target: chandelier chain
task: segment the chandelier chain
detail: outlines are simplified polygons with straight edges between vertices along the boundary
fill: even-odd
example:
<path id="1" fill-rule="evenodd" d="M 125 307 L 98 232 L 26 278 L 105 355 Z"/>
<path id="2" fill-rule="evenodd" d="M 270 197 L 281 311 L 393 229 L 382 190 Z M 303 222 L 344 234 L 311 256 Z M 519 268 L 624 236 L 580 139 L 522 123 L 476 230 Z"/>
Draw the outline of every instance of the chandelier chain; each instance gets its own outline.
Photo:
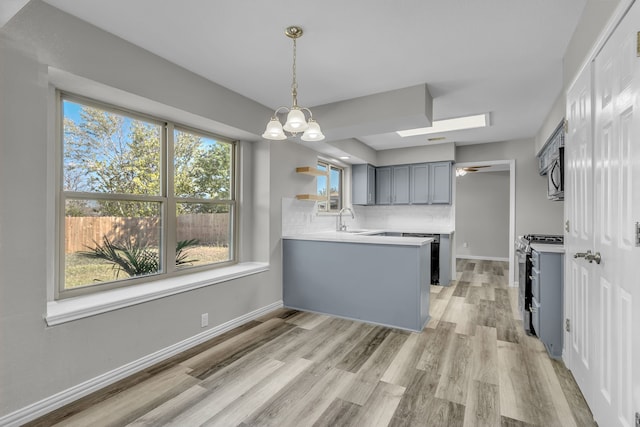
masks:
<path id="1" fill-rule="evenodd" d="M 293 106 L 297 106 L 297 78 L 296 71 L 297 49 L 296 40 L 294 37 L 293 42 L 293 54 L 292 77 L 292 88 Z"/>

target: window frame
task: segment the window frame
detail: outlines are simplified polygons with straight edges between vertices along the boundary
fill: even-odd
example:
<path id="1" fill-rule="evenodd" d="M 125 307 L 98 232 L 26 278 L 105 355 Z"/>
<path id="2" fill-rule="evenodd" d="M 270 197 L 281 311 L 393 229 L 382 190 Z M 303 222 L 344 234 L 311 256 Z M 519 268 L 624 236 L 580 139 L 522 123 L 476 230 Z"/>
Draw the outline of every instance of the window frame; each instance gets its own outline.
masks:
<path id="1" fill-rule="evenodd" d="M 327 191 L 325 203 L 328 209 L 324 210 L 317 209 L 319 213 L 332 214 L 338 214 L 345 205 L 344 183 L 345 179 L 345 168 L 326 159 L 318 158 L 316 167 L 321 165 L 326 167 Z M 331 209 L 331 168 L 339 170 L 340 174 L 339 193 L 339 209 Z"/>
<path id="2" fill-rule="evenodd" d="M 56 163 L 56 240 L 55 263 L 56 267 L 54 300 L 59 300 L 142 284 L 173 277 L 226 267 L 238 263 L 239 221 L 238 185 L 239 181 L 239 141 L 168 119 L 153 116 L 65 91 L 56 90 Z M 123 115 L 130 119 L 143 121 L 160 126 L 160 195 L 142 195 L 111 193 L 76 192 L 64 190 L 64 101 L 78 103 L 112 113 Z M 159 246 L 162 271 L 157 273 L 96 284 L 91 284 L 69 289 L 64 289 L 65 275 L 65 202 L 70 199 L 135 201 L 160 203 L 160 217 Z M 231 181 L 229 191 L 229 199 L 220 200 L 194 197 L 177 197 L 174 191 L 174 179 L 168 179 L 174 176 L 174 130 L 187 132 L 231 145 Z M 229 206 L 230 211 L 229 260 L 185 268 L 178 268 L 175 264 L 175 250 L 177 238 L 177 216 L 176 207 L 179 202 L 211 204 Z"/>

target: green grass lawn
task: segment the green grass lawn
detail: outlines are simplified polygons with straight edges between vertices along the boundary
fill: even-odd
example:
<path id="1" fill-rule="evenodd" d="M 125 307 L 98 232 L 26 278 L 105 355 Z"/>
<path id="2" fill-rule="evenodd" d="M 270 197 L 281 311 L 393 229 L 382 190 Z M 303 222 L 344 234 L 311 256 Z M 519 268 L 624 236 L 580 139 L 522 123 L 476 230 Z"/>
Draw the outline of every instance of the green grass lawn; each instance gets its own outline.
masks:
<path id="1" fill-rule="evenodd" d="M 66 254 L 65 261 L 65 288 L 67 289 L 96 283 L 113 281 L 119 279 L 125 279 L 129 276 L 124 272 L 120 272 L 117 277 L 118 270 L 113 268 L 113 264 L 102 260 L 90 258 L 76 253 Z M 186 250 L 189 259 L 198 260 L 182 267 L 202 265 L 210 263 L 220 262 L 228 260 L 229 256 L 229 247 L 194 246 Z"/>

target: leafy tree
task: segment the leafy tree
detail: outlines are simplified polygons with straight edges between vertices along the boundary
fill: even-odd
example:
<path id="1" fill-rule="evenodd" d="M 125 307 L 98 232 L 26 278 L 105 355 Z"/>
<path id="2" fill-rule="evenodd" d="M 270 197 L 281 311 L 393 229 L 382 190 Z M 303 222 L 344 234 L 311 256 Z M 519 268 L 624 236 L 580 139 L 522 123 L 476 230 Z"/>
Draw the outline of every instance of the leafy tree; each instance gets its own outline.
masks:
<path id="1" fill-rule="evenodd" d="M 161 187 L 161 127 L 155 124 L 133 119 L 89 106 L 82 106 L 78 122 L 66 117 L 64 123 L 64 190 L 71 191 L 122 194 L 159 195 Z M 231 158 L 231 146 L 204 138 L 189 132 L 176 131 L 174 143 L 174 186 L 176 196 L 218 199 L 229 199 L 231 179 L 229 175 Z M 66 215 L 86 215 L 93 211 L 102 215 L 127 217 L 156 216 L 158 212 L 157 204 L 103 200 L 91 205 L 84 200 L 68 200 Z M 180 212 L 211 212 L 217 209 L 201 205 L 179 204 Z"/>

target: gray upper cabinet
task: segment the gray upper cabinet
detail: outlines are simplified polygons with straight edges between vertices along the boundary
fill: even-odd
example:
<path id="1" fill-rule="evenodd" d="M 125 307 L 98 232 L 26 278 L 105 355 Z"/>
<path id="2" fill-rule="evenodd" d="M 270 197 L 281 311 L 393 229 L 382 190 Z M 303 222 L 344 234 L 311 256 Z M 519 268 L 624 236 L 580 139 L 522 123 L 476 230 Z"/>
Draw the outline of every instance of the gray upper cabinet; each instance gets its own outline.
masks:
<path id="1" fill-rule="evenodd" d="M 410 204 L 425 204 L 429 203 L 429 166 L 426 162 L 422 164 L 414 164 L 410 165 Z"/>
<path id="2" fill-rule="evenodd" d="M 451 190 L 452 184 L 452 167 L 451 162 L 437 162 L 433 163 L 429 163 L 429 204 L 451 204 L 452 200 Z"/>
<path id="3" fill-rule="evenodd" d="M 376 168 L 375 180 L 376 194 L 375 196 L 376 200 L 376 204 L 381 205 L 387 205 L 391 204 L 392 199 L 391 172 L 391 167 L 382 167 L 380 168 Z"/>
<path id="4" fill-rule="evenodd" d="M 392 204 L 409 204 L 410 198 L 410 169 L 408 165 L 401 166 L 392 166 Z"/>
<path id="5" fill-rule="evenodd" d="M 368 164 L 358 164 L 352 166 L 352 204 L 357 205 L 374 205 L 376 202 L 376 168 Z"/>
<path id="6" fill-rule="evenodd" d="M 411 194 L 410 204 L 451 204 L 451 198 L 452 168 L 450 162 L 434 162 L 432 163 L 414 164 L 410 165 L 411 175 L 410 196 Z"/>
<path id="7" fill-rule="evenodd" d="M 388 166 L 375 168 L 370 165 L 354 165 L 352 170 L 353 190 L 352 198 L 355 205 L 373 204 L 380 205 L 421 204 L 452 204 L 452 162 L 444 162 L 437 162 L 406 165 Z M 371 182 L 375 180 L 375 194 L 372 201 L 367 189 Z"/>

